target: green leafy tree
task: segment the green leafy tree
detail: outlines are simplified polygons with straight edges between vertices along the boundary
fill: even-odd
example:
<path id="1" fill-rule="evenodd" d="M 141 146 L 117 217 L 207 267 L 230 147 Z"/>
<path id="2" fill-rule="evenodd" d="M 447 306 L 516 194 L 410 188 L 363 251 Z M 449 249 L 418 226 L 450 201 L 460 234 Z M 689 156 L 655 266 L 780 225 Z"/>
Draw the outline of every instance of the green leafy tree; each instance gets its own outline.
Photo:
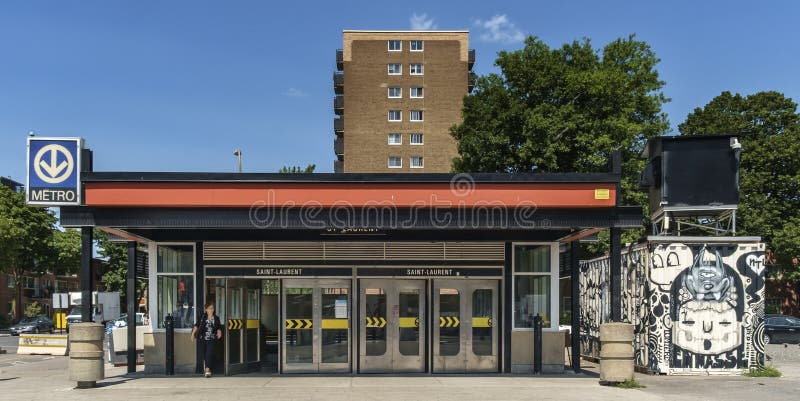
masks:
<path id="1" fill-rule="evenodd" d="M 740 204 L 737 211 L 737 229 L 739 234 L 761 236 L 771 251 L 770 263 L 774 271 L 796 281 L 800 276 L 797 260 L 800 256 L 800 156 L 800 115 L 797 111 L 797 104 L 781 93 L 773 91 L 761 92 L 745 96 L 725 91 L 701 108 L 696 108 L 679 127 L 681 135 L 696 135 L 725 133 L 736 134 L 743 146 L 740 162 Z"/>
<path id="2" fill-rule="evenodd" d="M 53 229 L 56 219 L 48 209 L 30 207 L 25 204 L 24 195 L 13 191 L 5 186 L 0 185 L 0 272 L 9 274 L 15 285 L 14 289 L 16 302 L 15 316 L 21 316 L 23 311 L 21 305 L 22 286 L 21 281 L 25 275 L 40 275 L 49 270 L 54 259 L 53 250 Z"/>
<path id="3" fill-rule="evenodd" d="M 52 273 L 61 275 L 76 274 L 80 271 L 81 245 L 81 234 L 79 230 L 68 228 L 63 231 L 57 230 L 53 231 L 53 250 L 55 258 L 53 265 Z"/>
<path id="4" fill-rule="evenodd" d="M 528 37 L 522 50 L 500 52 L 495 62 L 501 72 L 479 77 L 473 93 L 464 98 L 463 122 L 451 128 L 451 134 L 458 142 L 459 155 L 453 160 L 453 170 L 460 172 L 586 172 L 609 171 L 608 161 L 613 152 L 619 150 L 623 155 L 622 204 L 646 206 L 646 194 L 638 188 L 638 177 L 645 163 L 638 156 L 647 140 L 668 132 L 669 124 L 661 106 L 668 100 L 662 92 L 664 84 L 655 68 L 659 60 L 648 44 L 630 37 L 616 40 L 596 50 L 588 39 L 565 44 L 558 48 L 551 48 L 536 37 Z M 641 233 L 626 233 L 626 239 L 634 240 Z"/>
<path id="5" fill-rule="evenodd" d="M 127 273 L 128 269 L 127 256 L 127 243 L 109 241 L 107 233 L 99 230 L 94 230 L 94 236 L 98 245 L 98 253 L 101 258 L 105 260 L 105 270 L 102 279 L 107 291 L 118 292 L 120 295 L 120 301 L 123 305 L 127 305 Z M 142 298 L 146 289 L 146 282 L 144 278 L 138 277 L 135 294 L 137 300 Z"/>
<path id="6" fill-rule="evenodd" d="M 315 172 L 316 164 L 309 164 L 304 168 L 297 166 L 284 166 L 277 172 L 282 173 L 305 173 L 309 174 Z"/>
<path id="7" fill-rule="evenodd" d="M 42 308 L 38 301 L 34 301 L 34 302 L 25 307 L 24 316 L 27 317 L 36 317 L 41 315 L 42 313 Z"/>

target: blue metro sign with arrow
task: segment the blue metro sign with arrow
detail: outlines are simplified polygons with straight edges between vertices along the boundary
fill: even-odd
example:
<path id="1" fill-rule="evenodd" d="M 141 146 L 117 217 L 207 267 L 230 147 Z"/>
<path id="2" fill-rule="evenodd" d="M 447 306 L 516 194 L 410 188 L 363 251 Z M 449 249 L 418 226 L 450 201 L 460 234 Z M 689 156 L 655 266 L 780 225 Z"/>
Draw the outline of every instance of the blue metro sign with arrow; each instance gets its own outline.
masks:
<path id="1" fill-rule="evenodd" d="M 83 148 L 83 140 L 79 138 L 47 138 L 29 137 L 27 149 L 27 176 L 26 195 L 27 203 L 31 205 L 50 206 L 79 205 L 81 201 L 80 194 L 81 149 Z"/>

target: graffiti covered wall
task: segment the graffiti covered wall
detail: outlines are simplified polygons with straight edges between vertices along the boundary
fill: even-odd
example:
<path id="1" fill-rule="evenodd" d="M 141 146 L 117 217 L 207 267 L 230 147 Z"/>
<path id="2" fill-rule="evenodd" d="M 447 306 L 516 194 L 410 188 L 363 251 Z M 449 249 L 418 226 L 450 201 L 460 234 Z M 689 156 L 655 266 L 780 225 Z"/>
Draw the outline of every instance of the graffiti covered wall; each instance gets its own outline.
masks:
<path id="1" fill-rule="evenodd" d="M 621 276 L 622 289 L 621 314 L 623 321 L 634 324 L 635 363 L 638 367 L 657 373 L 675 374 L 684 373 L 722 373 L 736 371 L 763 364 L 764 248 L 761 243 L 691 243 L 677 242 L 682 238 L 674 238 L 675 242 L 652 242 L 634 245 L 623 250 Z M 610 297 L 607 293 L 610 271 L 607 257 L 587 261 L 582 265 L 581 286 L 582 320 L 581 324 L 582 354 L 589 356 L 599 356 L 599 324 L 607 321 L 610 314 Z"/>

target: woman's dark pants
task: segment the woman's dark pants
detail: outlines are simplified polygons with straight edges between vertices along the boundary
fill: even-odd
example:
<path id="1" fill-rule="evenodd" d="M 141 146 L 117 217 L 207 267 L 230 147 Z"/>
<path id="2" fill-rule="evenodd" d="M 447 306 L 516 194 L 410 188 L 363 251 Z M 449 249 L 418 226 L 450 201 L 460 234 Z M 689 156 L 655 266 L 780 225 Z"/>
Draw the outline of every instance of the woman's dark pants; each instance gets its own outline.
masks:
<path id="1" fill-rule="evenodd" d="M 203 357 L 205 368 L 210 369 L 212 368 L 214 361 L 216 340 L 202 340 L 201 348 L 203 353 Z"/>

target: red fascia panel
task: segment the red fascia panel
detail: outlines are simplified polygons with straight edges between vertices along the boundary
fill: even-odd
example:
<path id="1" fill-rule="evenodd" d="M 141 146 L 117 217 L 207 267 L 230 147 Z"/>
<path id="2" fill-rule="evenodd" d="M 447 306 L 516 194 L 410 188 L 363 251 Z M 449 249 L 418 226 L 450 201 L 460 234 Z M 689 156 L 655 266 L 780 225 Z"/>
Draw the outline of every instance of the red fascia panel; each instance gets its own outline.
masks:
<path id="1" fill-rule="evenodd" d="M 560 207 L 583 208 L 615 206 L 616 186 L 612 183 L 473 183 L 452 189 L 449 183 L 233 183 L 207 182 L 85 182 L 85 206 L 105 207 L 246 207 L 257 206 L 290 207 L 306 205 L 323 207 L 391 205 L 398 207 L 449 207 L 503 206 L 508 207 L 533 206 L 541 208 Z"/>

